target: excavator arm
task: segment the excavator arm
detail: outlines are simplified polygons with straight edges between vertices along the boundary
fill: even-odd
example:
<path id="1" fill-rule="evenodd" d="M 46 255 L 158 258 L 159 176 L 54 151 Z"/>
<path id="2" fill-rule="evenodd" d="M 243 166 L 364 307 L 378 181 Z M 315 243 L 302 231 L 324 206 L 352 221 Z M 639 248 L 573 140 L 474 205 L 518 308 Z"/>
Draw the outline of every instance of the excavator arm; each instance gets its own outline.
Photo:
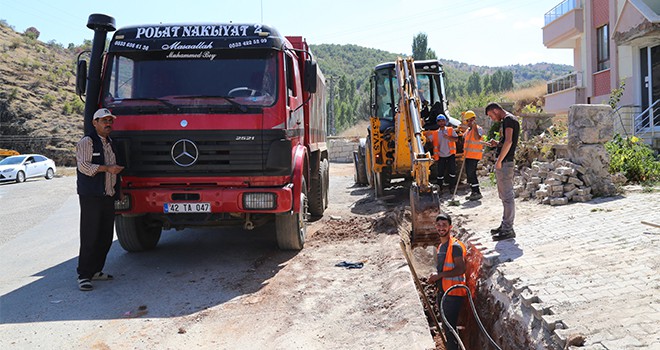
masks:
<path id="1" fill-rule="evenodd" d="M 420 112 L 421 102 L 417 88 L 417 78 L 413 58 L 398 58 L 395 65 L 395 70 L 397 78 L 400 99 L 399 104 L 400 117 L 396 127 L 404 130 L 398 130 L 397 133 L 402 132 L 406 134 L 412 163 L 411 172 L 412 182 L 410 190 L 410 201 L 412 222 L 411 245 L 419 246 L 435 245 L 440 241 L 434 224 L 435 217 L 440 211 L 439 198 L 436 186 L 430 183 L 430 170 L 433 160 L 430 153 L 424 150 L 425 138 L 423 134 L 422 123 Z"/>

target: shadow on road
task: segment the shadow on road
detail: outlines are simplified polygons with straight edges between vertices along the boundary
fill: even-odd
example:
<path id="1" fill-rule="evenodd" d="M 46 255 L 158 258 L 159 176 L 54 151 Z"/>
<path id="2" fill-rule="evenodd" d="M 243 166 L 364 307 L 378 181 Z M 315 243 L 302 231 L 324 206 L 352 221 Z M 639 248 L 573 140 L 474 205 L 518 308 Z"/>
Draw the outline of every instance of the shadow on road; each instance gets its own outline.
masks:
<path id="1" fill-rule="evenodd" d="M 82 292 L 77 289 L 75 270 L 78 258 L 67 260 L 33 275 L 38 279 L 2 296 L 0 302 L 0 323 L 22 323 L 71 320 L 114 319 L 138 317 L 163 318 L 187 315 L 251 294 L 261 289 L 297 253 L 279 251 L 275 245 L 272 229 L 264 227 L 249 231 L 234 229 L 189 229 L 182 231 L 165 231 L 157 248 L 153 251 L 138 253 L 126 253 L 115 240 L 108 257 L 105 271 L 116 276 L 114 281 L 94 281 L 94 291 Z"/>

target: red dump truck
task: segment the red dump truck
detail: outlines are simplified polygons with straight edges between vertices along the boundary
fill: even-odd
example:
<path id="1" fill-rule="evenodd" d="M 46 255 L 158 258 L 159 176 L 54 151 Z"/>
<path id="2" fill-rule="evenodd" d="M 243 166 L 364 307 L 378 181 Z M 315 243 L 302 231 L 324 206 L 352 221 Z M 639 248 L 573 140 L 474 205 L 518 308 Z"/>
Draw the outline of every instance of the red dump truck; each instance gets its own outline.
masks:
<path id="1" fill-rule="evenodd" d="M 326 104 L 325 81 L 303 37 L 283 37 L 273 28 L 259 24 L 206 24 L 146 25 L 115 29 L 114 18 L 101 14 L 92 14 L 86 26 L 95 31 L 88 69 L 86 60 L 78 61 L 77 92 L 86 96 L 85 115 L 85 132 L 91 132 L 91 117 L 97 108 L 106 107 L 117 116 L 112 137 L 119 150 L 118 162 L 126 167 L 121 176 L 122 201 L 116 203 L 116 230 L 120 244 L 127 251 L 150 250 L 157 245 L 163 229 L 181 229 L 189 227 L 239 225 L 248 230 L 264 224 L 274 225 L 279 249 L 301 250 L 304 246 L 307 214 L 321 216 L 327 206 L 329 167 L 326 139 Z M 105 52 L 107 32 L 115 32 Z"/>

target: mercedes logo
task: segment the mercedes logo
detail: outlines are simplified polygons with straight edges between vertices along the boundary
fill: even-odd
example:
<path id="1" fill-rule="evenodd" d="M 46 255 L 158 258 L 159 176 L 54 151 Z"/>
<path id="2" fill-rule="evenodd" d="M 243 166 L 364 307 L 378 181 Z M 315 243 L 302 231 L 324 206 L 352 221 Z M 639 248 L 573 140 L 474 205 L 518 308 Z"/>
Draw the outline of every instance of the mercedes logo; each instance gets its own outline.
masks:
<path id="1" fill-rule="evenodd" d="M 178 165 L 182 167 L 187 167 L 193 165 L 197 161 L 199 154 L 198 149 L 194 142 L 187 139 L 182 139 L 173 144 L 171 151 L 171 156 L 174 162 Z"/>

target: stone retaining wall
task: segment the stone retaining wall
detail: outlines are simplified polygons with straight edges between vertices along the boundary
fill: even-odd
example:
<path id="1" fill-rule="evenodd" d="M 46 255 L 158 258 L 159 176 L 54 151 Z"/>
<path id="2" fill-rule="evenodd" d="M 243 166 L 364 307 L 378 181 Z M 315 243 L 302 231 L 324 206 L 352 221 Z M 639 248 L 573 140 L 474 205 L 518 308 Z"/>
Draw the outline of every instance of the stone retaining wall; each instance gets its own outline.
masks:
<path id="1" fill-rule="evenodd" d="M 334 136 L 332 137 L 328 137 L 328 144 L 329 160 L 332 162 L 345 163 L 349 163 L 353 162 L 353 151 L 357 151 L 359 143 L 359 137 L 338 137 Z"/>

